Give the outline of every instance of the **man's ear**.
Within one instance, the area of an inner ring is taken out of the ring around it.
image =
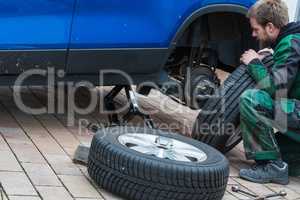
[[[273,23],[269,22],[268,22],[265,27],[266,31],[270,33],[274,33],[274,32],[276,28]]]

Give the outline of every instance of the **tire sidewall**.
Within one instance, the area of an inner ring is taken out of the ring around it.
[[[134,157],[142,157],[150,161],[160,162],[164,162],[166,164],[186,167],[187,166],[193,167],[210,166],[215,167],[219,165],[223,165],[223,164],[228,162],[226,158],[220,152],[213,148],[203,143],[181,135],[169,132],[158,130],[160,129],[152,129],[144,127],[136,127],[126,126],[122,127],[118,126],[116,127],[112,127],[103,129],[97,132],[94,139],[107,143],[120,150],[124,153],[128,154]],[[207,155],[207,159],[205,161],[198,163],[177,161],[166,159],[157,158],[157,157],[141,153],[131,149],[123,145],[118,141],[118,137],[126,133],[143,134],[148,134],[162,136],[172,138],[191,145],[203,151]]]

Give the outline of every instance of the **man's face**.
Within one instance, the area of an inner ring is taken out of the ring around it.
[[[264,27],[259,24],[255,18],[251,17],[250,19],[250,23],[252,28],[252,36],[254,37],[261,42],[264,47],[268,47],[274,40],[273,36],[268,27]]]

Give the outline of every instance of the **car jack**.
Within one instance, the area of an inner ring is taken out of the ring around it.
[[[152,120],[149,115],[141,112],[138,104],[136,95],[131,86],[125,85],[127,86],[116,86],[105,96],[104,100],[104,104],[106,109],[111,112],[109,115],[109,120],[110,126],[119,125],[125,125],[136,116],[141,117],[144,121],[146,126],[150,128],[154,128],[154,124]],[[126,94],[127,99],[129,103],[129,109],[127,113],[120,119],[118,115],[115,111],[116,111],[116,108],[114,98],[120,93],[122,89],[124,89]]]
[[[141,112],[138,104],[136,95],[131,86],[130,86],[124,85],[126,86],[116,86],[104,97],[104,101],[105,109],[110,112],[108,116],[109,118],[109,125],[107,126],[118,126],[127,125],[128,122],[136,116],[141,117],[144,121],[145,125],[150,128],[155,128],[154,123],[149,115]],[[116,112],[116,108],[114,99],[122,90],[123,89],[124,89],[126,94],[127,99],[129,103],[129,109],[127,113],[121,118],[119,116]],[[80,144],[77,148],[74,155],[73,162],[85,165],[87,164],[90,146],[84,144]],[[87,127],[88,129],[89,130],[95,133],[102,127],[97,124],[90,123]]]

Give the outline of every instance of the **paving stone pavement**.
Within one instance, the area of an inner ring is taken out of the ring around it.
[[[79,165],[72,162],[73,155],[76,149],[79,144],[88,144],[94,135],[81,126],[81,122],[95,122],[100,123],[107,122],[107,116],[98,112],[99,105],[90,113],[83,115],[76,114],[74,117],[74,124],[69,124],[68,118],[69,112],[54,112],[49,114],[35,115],[27,114],[18,108],[14,101],[13,92],[12,88],[6,87],[0,87],[0,181],[2,182],[4,190],[4,199],[17,200],[55,200],[59,199],[72,200],[119,200],[122,199],[98,187],[89,177],[85,166]],[[157,126],[163,129],[167,128],[166,124],[171,125],[173,131],[189,136],[191,132],[192,125],[197,115],[198,111],[194,111],[178,104],[167,97],[157,92],[152,91],[149,97],[145,97],[139,96],[139,101],[143,109],[147,111],[152,110],[157,110],[152,116]],[[224,199],[228,200],[247,199],[247,197],[231,192],[231,186],[238,185],[248,191],[260,195],[267,194],[285,189],[288,194],[285,199],[300,199],[300,178],[291,178],[291,183],[286,186],[281,186],[273,184],[265,184],[263,185],[251,183],[238,178],[238,172],[240,168],[251,164],[251,162],[246,161],[244,157],[242,144],[239,144],[236,148],[226,155],[230,161],[230,176],[226,193]],[[37,108],[41,108],[48,105],[49,100],[62,107],[68,108],[66,102],[59,102],[59,99],[47,99],[47,89],[43,87],[24,87],[22,90],[22,98],[27,106]],[[84,107],[89,104],[88,92],[84,91],[80,91],[76,96],[76,105]],[[106,94],[110,88],[102,87],[94,91],[98,93]],[[123,95],[118,96],[117,101],[120,105],[124,104],[126,97]],[[137,120],[133,120],[134,124],[143,122]]]

